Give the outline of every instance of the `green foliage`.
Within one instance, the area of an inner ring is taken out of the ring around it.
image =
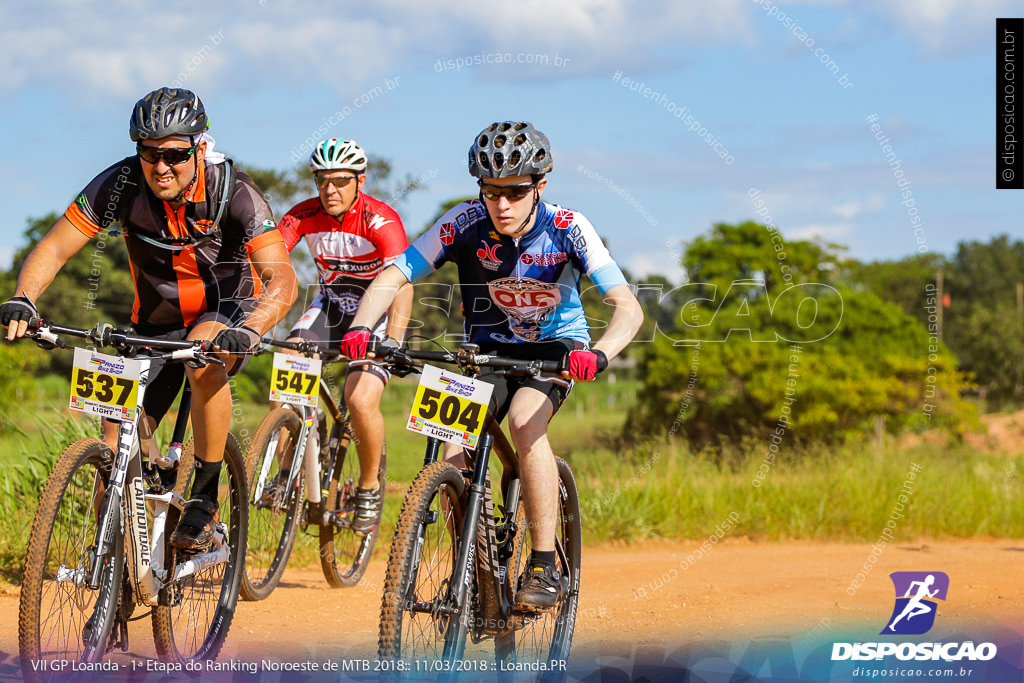
[[[931,295],[925,288],[930,285],[934,286],[937,272],[946,266],[946,259],[939,254],[919,254],[895,261],[875,262],[864,264],[854,261],[844,263],[844,273],[853,289],[871,291],[881,299],[897,304],[907,313],[927,325],[928,321],[928,300]]]
[[[1018,308],[1017,287],[1024,282],[1024,240],[1013,241],[1004,234],[987,243],[974,241],[960,243],[947,268],[944,289],[950,296],[950,307],[945,310],[944,340],[959,356],[963,369],[974,374],[979,385],[985,386],[996,403],[1024,403],[1024,380],[1021,369],[1024,365],[1021,341],[1024,330],[1024,311]]]
[[[30,401],[38,393],[35,383],[35,377],[41,368],[45,367],[49,360],[46,353],[27,340],[10,343],[0,340],[0,387],[4,387],[0,394],[0,412],[7,412]],[[14,425],[5,419],[0,421],[0,433],[13,429]]]
[[[685,253],[683,263],[691,274],[702,273],[708,281],[689,284],[694,297],[683,307],[679,326],[649,345],[640,364],[645,385],[629,424],[633,434],[682,433],[698,444],[771,437],[808,442],[858,440],[873,432],[876,418],[884,417],[887,430],[941,425],[959,434],[972,423],[972,411],[958,396],[963,383],[956,369],[956,359],[942,344],[932,344],[925,327],[898,308],[865,291],[854,291],[837,280],[837,256],[818,245],[801,242],[785,243],[785,260],[778,259],[767,229],[751,222],[738,226],[716,225],[710,237],[697,238]],[[746,278],[762,274],[765,282]],[[791,283],[780,273],[792,273]]]
[[[134,294],[127,249],[123,239],[110,236],[108,231],[103,231],[96,236],[62,268],[46,291],[36,303],[42,316],[62,324],[89,328],[101,320],[118,324],[129,324]],[[27,257],[60,217],[52,213],[39,218],[31,219],[25,233],[26,245],[16,252],[6,281],[15,282]]]

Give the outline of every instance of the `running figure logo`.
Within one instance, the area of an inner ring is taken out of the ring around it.
[[[932,629],[938,606],[937,600],[946,600],[950,580],[944,572],[895,572],[889,575],[894,585],[896,596],[894,609],[887,625],[880,634],[921,635]]]

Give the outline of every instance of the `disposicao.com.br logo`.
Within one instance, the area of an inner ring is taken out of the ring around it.
[[[928,632],[934,624],[939,602],[946,600],[949,586],[949,578],[944,572],[895,572],[890,575],[895,591],[895,603],[892,613],[879,635],[920,635]],[[832,661],[845,660],[881,660],[888,656],[895,656],[900,660],[986,661],[995,658],[998,648],[992,643],[975,644],[972,640],[963,642],[925,642],[919,643],[901,642],[833,643]]]

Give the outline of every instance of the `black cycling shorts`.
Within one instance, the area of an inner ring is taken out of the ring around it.
[[[502,375],[494,374],[494,368],[481,368],[479,379],[495,386],[490,403],[490,410],[499,423],[504,419],[508,412],[514,394],[522,387],[530,387],[545,394],[552,405],[554,415],[569,395],[574,382],[560,377],[550,377],[545,374],[547,380],[529,377]],[[571,339],[560,339],[547,342],[525,343],[498,343],[481,345],[481,353],[522,360],[546,360],[563,361],[569,351],[587,348],[582,343]]]
[[[295,324],[289,333],[287,338],[299,338],[311,341],[327,348],[338,348],[345,334],[350,329],[355,311],[348,312],[320,292],[311,305]],[[348,374],[368,372],[378,377],[386,384],[392,376],[385,365],[372,360],[367,359],[349,363]],[[373,334],[379,339],[383,339],[386,326],[386,317],[383,317]]]
[[[161,360],[153,360],[151,363],[148,383],[144,393],[143,406],[147,416],[154,418],[158,425],[166,414],[180,392],[186,375],[184,363],[167,364]],[[137,335],[173,341],[184,341],[195,327],[206,322],[219,322],[229,327],[241,324],[256,307],[257,299],[227,300],[219,302],[217,309],[205,312],[190,326],[184,329],[171,329],[139,323],[133,327]],[[252,357],[247,355],[238,358],[228,372],[229,377],[237,375]]]

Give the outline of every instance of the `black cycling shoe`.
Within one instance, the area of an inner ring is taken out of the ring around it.
[[[217,502],[206,496],[201,495],[187,501],[178,523],[170,538],[170,543],[173,547],[184,550],[196,551],[208,548],[212,543],[219,510]]]
[[[378,527],[382,508],[382,497],[380,488],[372,490],[368,489],[358,488],[352,502],[355,509],[351,525],[351,529],[358,535],[366,536]]]
[[[515,609],[526,612],[538,612],[552,608],[564,599],[568,589],[568,577],[564,577],[551,565],[544,563],[538,563],[531,560],[519,580],[519,586],[515,596]]]

